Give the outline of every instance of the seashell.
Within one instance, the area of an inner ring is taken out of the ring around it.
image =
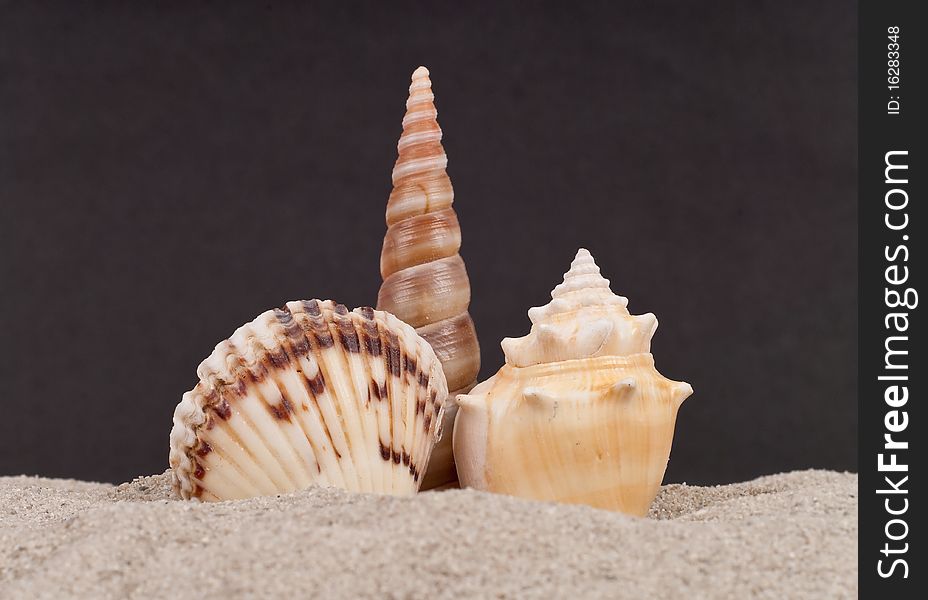
[[[627,299],[613,294],[588,251],[580,249],[548,305],[529,310],[532,327],[528,336],[502,341],[506,364],[491,378],[477,385],[469,394],[458,396],[459,409],[453,431],[453,448],[461,485],[482,490],[542,500],[582,504],[644,516],[659,489],[669,456],[678,406],[693,392],[689,384],[666,379],[655,370],[649,343],[658,323],[653,314],[634,316],[627,311]]]
[[[290,301],[282,308],[264,312],[219,344],[197,370],[200,381],[177,405],[169,444],[174,487],[181,497],[215,501],[289,492],[316,484],[340,487],[352,491],[405,495],[415,493],[441,430],[441,417],[448,386],[434,351],[412,328],[392,315],[364,307],[350,312],[342,305],[329,301]]]
[[[452,395],[470,390],[474,385],[480,366],[480,352],[473,321],[469,315],[470,285],[464,263],[458,253],[461,243],[461,233],[456,214],[452,208],[453,188],[446,172],[447,158],[441,143],[442,132],[439,126],[428,70],[420,66],[412,76],[402,134],[398,143],[398,156],[392,176],[394,186],[386,208],[387,230],[383,245],[380,264],[383,283],[379,292],[377,308],[391,313],[416,328],[417,332],[429,342],[441,363]],[[436,447],[422,486],[425,490],[456,481],[450,436],[446,436]],[[450,431],[457,407],[449,404],[445,413],[445,425]]]

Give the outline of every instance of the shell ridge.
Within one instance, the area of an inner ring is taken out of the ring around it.
[[[220,436],[213,436],[209,443],[213,452],[223,452],[225,455],[223,460],[238,474],[237,486],[247,494],[252,495],[260,494],[263,489],[273,488],[273,482],[259,469],[250,453],[244,457],[252,461],[251,469],[240,463],[241,457],[234,456],[234,448],[228,448],[227,441]],[[264,481],[259,481],[253,478],[253,473],[264,475]],[[214,475],[219,473],[222,469],[215,469]],[[214,472],[211,468],[207,467],[207,473]]]
[[[418,345],[415,340],[415,332],[411,330],[404,330],[403,341],[405,348],[404,355],[401,367],[401,380],[406,383],[404,390],[402,411],[404,427],[404,435],[400,442],[400,453],[401,463],[400,468],[408,468],[414,459],[415,448],[413,444],[418,423],[417,413],[419,391],[417,387],[411,384],[417,380],[410,374],[418,371],[420,359]]]
[[[402,489],[402,474],[397,466],[400,462],[400,451],[404,433],[403,422],[404,417],[403,406],[404,400],[401,379],[403,372],[404,353],[401,345],[402,339],[399,333],[390,333],[390,370],[387,375],[388,383],[388,393],[390,412],[390,434],[388,450],[390,454],[393,488],[396,493]]]
[[[295,370],[281,373],[274,378],[282,395],[290,396],[292,407],[291,417],[299,431],[306,449],[308,462],[304,468],[311,482],[321,484],[330,484],[328,470],[334,465],[326,464],[326,469],[322,468],[326,461],[326,450],[321,447],[313,434],[314,430],[320,433],[323,432],[322,419],[303,373],[302,359],[294,356]],[[327,433],[323,433],[327,438],[331,442]]]
[[[383,463],[383,453],[381,449],[384,445],[382,440],[386,423],[384,412],[384,404],[387,400],[386,395],[386,369],[384,363],[384,337],[381,325],[382,318],[381,313],[368,308],[369,316],[366,321],[361,321],[361,330],[358,334],[363,336],[364,341],[362,355],[370,375],[368,394],[368,404],[371,410],[373,427],[372,439],[377,445],[376,449],[371,449],[371,460],[377,467],[374,474],[376,490],[383,493],[392,490],[392,480],[390,472]],[[355,309],[355,313],[359,313],[364,319],[362,309]]]
[[[198,404],[196,397],[203,398],[196,386],[194,389],[184,394],[180,403],[176,406],[173,416],[173,426],[170,436],[171,448],[169,456],[169,462],[172,468],[172,482],[175,488],[183,494],[189,494],[193,489],[189,474],[193,471],[191,458],[189,454],[196,435],[193,428],[204,422],[206,417],[202,409],[202,404]]]
[[[230,424],[230,428],[242,442],[242,446],[248,454],[253,455],[256,465],[269,465],[272,469],[262,469],[263,473],[268,477],[275,487],[284,488],[292,488],[294,485],[282,468],[280,460],[262,434],[259,427],[254,423],[252,417],[245,412],[244,408],[230,403],[233,417],[228,421],[236,420],[234,424]],[[249,436],[257,442],[258,446],[244,441]]]
[[[420,379],[425,378],[426,386],[418,386],[417,409],[421,402],[422,408],[417,429],[417,433],[419,437],[417,448],[416,477],[422,476],[427,469],[429,456],[424,456],[423,447],[437,443],[440,439],[441,432],[436,430],[436,426],[440,426],[441,420],[441,414],[444,410],[444,403],[447,399],[447,391],[438,386],[438,395],[445,394],[445,399],[439,409],[439,414],[435,414],[435,407],[430,405],[430,390],[434,389],[436,380],[435,373],[436,369],[441,369],[441,364],[432,347],[421,338],[418,342],[418,354],[427,357],[429,366],[428,372],[422,372],[416,377]],[[420,358],[420,363],[424,360]]]
[[[309,401],[305,415],[311,428],[317,430],[325,437],[323,442],[315,441],[321,452],[321,460],[326,466],[327,477],[332,478],[334,484],[343,487],[347,486],[348,477],[341,465],[338,445],[329,427],[329,423],[316,391],[325,391],[324,383],[325,379],[319,364],[318,355],[323,349],[310,333],[315,330],[311,315],[307,313],[306,308],[303,304],[294,302],[291,311],[297,324],[303,333],[303,337],[308,348],[306,356],[300,359],[300,383]],[[323,447],[327,441],[328,448]]]
[[[215,418],[206,414],[208,398],[214,395],[219,397],[222,402],[221,389],[211,388],[204,394],[199,385],[187,394],[196,394],[198,399],[195,403],[198,408],[199,414],[202,419],[201,424],[207,419]],[[188,443],[185,452],[185,457],[187,461],[187,473],[194,473],[192,465],[198,462],[193,456],[203,440],[192,429],[187,431],[188,435]],[[239,460],[232,456],[227,456],[227,460],[233,468],[239,472],[242,484],[247,488],[260,489],[260,484],[248,475],[249,471],[243,466],[239,464]],[[214,434],[208,442],[213,451],[219,451],[225,447],[225,441],[217,440]],[[253,461],[253,456],[247,452],[245,458]],[[206,471],[210,472],[210,467],[205,466]],[[188,486],[188,492],[194,488]],[[270,482],[266,475],[265,479]],[[184,468],[179,471],[184,472]]]
[[[418,486],[426,467],[425,447],[430,444],[434,445],[435,440],[425,422],[430,419],[430,424],[434,425],[436,419],[431,416],[435,408],[430,402],[431,393],[438,395],[443,393],[440,387],[436,387],[434,375],[436,369],[440,369],[440,362],[431,347],[407,325],[402,325],[410,351],[416,363],[416,374],[411,376],[407,365],[399,372],[410,383],[407,389],[411,392],[405,397],[407,419],[409,424],[405,451],[409,458],[408,465],[404,459],[402,469],[408,471],[414,486]],[[420,378],[426,375],[423,367],[428,367],[428,374],[423,388]],[[388,318],[398,324],[402,323],[397,317],[388,314]]]
[[[378,428],[377,436],[381,460],[388,464],[382,464],[383,490],[388,493],[394,491],[394,474],[392,465],[388,462],[391,458],[390,445],[392,438],[392,428],[391,424],[392,416],[390,373],[391,352],[390,339],[380,311],[375,311],[375,315],[380,316],[375,321],[377,327],[378,341],[380,352],[377,357],[372,357],[372,362],[378,362],[378,375],[382,370],[383,380],[376,382],[378,386],[378,402],[377,406]]]
[[[268,348],[267,339],[280,342],[275,345],[274,359],[268,356],[274,366],[267,371],[266,385],[257,385],[255,390],[257,397],[265,402],[269,413],[274,415],[276,424],[285,431],[289,440],[299,445],[299,449],[291,444],[284,444],[292,466],[303,473],[301,479],[298,472],[293,474],[296,484],[301,488],[316,482],[317,466],[316,458],[299,419],[294,419],[296,408],[293,404],[294,399],[287,385],[279,378],[291,370],[282,368],[277,363],[284,363],[290,368],[294,367],[295,353],[289,342],[290,334],[279,320],[276,310],[267,312],[274,317],[266,322],[268,333],[277,336],[272,338],[268,336],[261,344]]]
[[[264,469],[256,470],[269,480],[274,488],[294,484],[283,468],[279,457],[265,438],[253,417],[246,413],[246,407],[232,382],[241,377],[238,373],[244,373],[250,380],[242,385],[249,390],[256,388],[256,378],[265,370],[257,358],[255,351],[255,344],[261,345],[252,336],[254,329],[244,326],[235,331],[240,336],[235,344],[230,340],[222,352],[227,352],[225,361],[221,361],[221,370],[209,370],[206,380],[211,394],[215,394],[219,399],[217,404],[225,404],[232,415],[239,417],[241,424],[230,424],[227,432],[256,465],[265,463],[269,457],[273,466],[270,473]],[[251,436],[259,442],[258,447],[244,442],[246,436]]]
[[[365,447],[365,455],[370,464],[379,466],[375,459],[379,454],[379,429],[377,425],[377,417],[370,392],[370,385],[368,374],[370,370],[367,361],[367,355],[362,341],[365,335],[363,317],[356,308],[347,318],[349,324],[357,341],[357,352],[353,352],[346,355],[350,370],[359,409],[363,412],[362,427],[364,431]],[[370,474],[372,492],[383,492],[383,480],[379,469],[372,467]]]
[[[340,382],[342,391],[346,394],[345,402],[339,404],[348,405],[353,412],[348,418],[357,424],[359,430],[354,433],[360,438],[352,442],[351,452],[353,461],[357,470],[362,491],[373,492],[374,488],[372,471],[361,468],[365,458],[374,456],[375,450],[371,444],[370,436],[374,433],[369,430],[368,412],[366,406],[367,394],[366,376],[361,378],[364,382],[364,387],[359,389],[357,356],[360,352],[360,341],[350,312],[344,315],[334,314],[329,326],[333,331],[333,336],[337,335],[344,351],[331,354],[341,371],[347,375],[347,381]]]
[[[382,359],[384,374],[384,400],[380,407],[380,411],[382,425],[379,429],[378,440],[380,447],[380,459],[386,463],[384,470],[387,474],[387,490],[395,494],[400,489],[401,480],[393,461],[393,441],[397,436],[397,405],[399,401],[398,394],[394,386],[395,380],[394,374],[399,358],[397,354],[399,341],[395,333],[391,330],[386,313],[378,311],[383,319],[378,328],[381,334]]]
[[[267,363],[278,348],[272,344],[270,349],[265,343],[268,339],[266,328],[272,311],[265,311],[252,323],[239,329],[241,340],[237,343],[229,342],[232,347],[244,348],[244,353],[235,353],[230,355],[239,359],[230,364],[229,359],[223,363],[229,372],[222,374],[234,381],[236,369],[245,369],[252,379],[247,385],[256,403],[262,405],[252,415],[247,398],[240,398],[234,403],[243,421],[243,425],[248,426],[273,459],[276,470],[274,476],[269,475],[276,486],[286,485],[296,490],[300,483],[286,466],[295,459],[295,455],[289,456],[289,462],[282,452],[286,450],[280,445],[273,442],[267,431],[273,424],[267,415],[272,406],[265,396],[262,384],[270,377],[272,370],[268,368]],[[217,390],[220,394],[220,398],[224,399],[222,389],[231,389],[224,376]],[[241,444],[247,453],[251,447],[247,444]],[[264,328],[255,327],[254,324],[263,324]]]
[[[313,448],[317,458],[317,464],[322,470],[319,478],[320,482],[343,487],[346,485],[346,479],[336,455],[335,444],[314,394],[305,376],[302,372],[298,382],[307,400],[306,408],[300,416],[310,444]],[[321,435],[322,440],[317,439],[317,435]]]
[[[290,447],[285,444],[276,443],[271,433],[275,427],[275,422],[270,415],[270,404],[267,400],[261,385],[254,383],[250,386],[251,395],[254,399],[253,406],[249,406],[247,399],[239,403],[239,415],[243,426],[248,427],[273,461],[262,461],[266,468],[273,466],[271,477],[275,484],[289,490],[299,489],[301,482],[288,468],[297,458]],[[246,448],[252,447],[246,444]]]
[[[326,352],[333,346],[329,346],[331,333],[324,319],[326,314],[331,314],[332,305],[331,301],[317,302],[319,316],[303,311],[305,326],[301,323],[314,352],[314,360],[316,371],[312,381],[306,381],[318,410],[325,435],[331,445],[335,463],[339,466],[337,472],[346,486],[358,484],[354,465],[350,455],[350,447],[337,404],[330,390],[327,364],[325,358]]]
[[[336,418],[337,429],[341,431],[345,447],[340,457],[348,480],[358,489],[365,489],[359,467],[355,463],[354,451],[361,445],[356,438],[356,434],[347,425],[349,416],[345,414],[347,410],[354,407],[347,404],[343,405],[338,401],[345,395],[342,383],[332,374],[345,366],[336,364],[339,359],[339,352],[333,351],[337,345],[322,349],[318,355],[318,361],[325,385],[322,395],[326,396]],[[329,322],[324,322],[332,339],[337,339],[338,332],[333,330],[335,326]],[[330,306],[322,310],[330,316],[335,312]],[[330,424],[330,432],[336,429]]]
[[[270,375],[270,380],[273,384],[273,388],[279,395],[282,401],[291,403],[291,407],[286,417],[287,425],[279,424],[283,427],[296,430],[289,433],[301,448],[293,448],[293,457],[298,466],[303,472],[305,479],[310,483],[316,483],[318,479],[318,461],[315,451],[312,446],[307,432],[302,421],[296,413],[297,408],[292,406],[293,402],[297,400],[290,390],[290,385],[281,379],[286,374],[274,372]]]
[[[245,441],[241,437],[236,429],[231,427],[215,429],[209,440],[217,440],[216,448],[224,448],[228,446],[231,451],[238,451],[239,457],[233,461],[247,474],[247,480],[259,490],[272,489],[277,485],[266,471],[260,468],[260,460]],[[229,415],[238,414],[238,409],[234,406],[235,402],[228,402],[224,395],[224,390],[232,386],[224,383],[212,391],[219,397],[219,403],[225,403],[228,407]],[[228,437],[228,444],[224,439]]]
[[[430,401],[430,395],[435,377],[436,364],[433,364],[428,377],[428,383],[425,389],[420,391],[421,400],[423,407],[421,419],[418,428],[420,438],[417,446],[415,463],[411,463],[411,472],[415,481],[421,485],[423,475],[427,472],[430,459],[430,454],[423,456],[422,448],[430,444],[433,445],[440,441],[440,433],[438,429],[441,424],[441,411],[436,413]]]
[[[252,485],[236,462],[230,459],[226,459],[228,465],[231,469],[233,473],[227,473],[222,469],[213,469],[209,467],[205,467],[206,473],[210,474],[214,486],[218,488],[226,488],[228,496],[235,497],[243,497],[247,495],[251,495],[258,492],[258,489]],[[212,446],[213,451],[221,451],[223,447],[220,443]]]
[[[418,479],[415,475],[423,459],[420,449],[424,442],[426,432],[423,432],[425,408],[424,400],[426,395],[419,383],[425,373],[423,365],[428,366],[431,371],[431,366],[428,362],[428,357],[424,355],[420,344],[416,339],[415,350],[416,370],[410,377],[410,389],[414,391],[414,419],[411,431],[412,435],[408,452],[410,457],[408,467],[411,475],[414,479],[414,483],[418,484]]]
[[[420,481],[421,475],[427,470],[431,452],[426,452],[426,448],[433,447],[440,439],[435,436],[431,430],[431,421],[426,422],[426,415],[430,413],[429,399],[430,390],[434,389],[434,370],[440,367],[439,359],[428,343],[421,337],[416,339],[416,349],[418,368],[412,383],[416,392],[415,420],[413,451],[414,458],[410,462],[410,471],[416,483]],[[427,382],[425,388],[418,383],[423,379]],[[442,396],[442,391],[439,387],[437,394]],[[442,405],[438,411],[444,410]],[[435,407],[430,407],[433,412]]]

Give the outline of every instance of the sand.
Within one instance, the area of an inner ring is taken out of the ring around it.
[[[221,598],[289,596],[309,598],[846,598],[857,597],[857,475],[822,471],[803,471],[760,478],[746,483],[716,487],[665,485],[645,520],[585,507],[542,503],[464,490],[429,492],[410,498],[352,495],[333,489],[313,489],[294,494],[209,505],[174,500],[165,474],[140,478],[121,486],[27,477],[0,477],[0,598]]]

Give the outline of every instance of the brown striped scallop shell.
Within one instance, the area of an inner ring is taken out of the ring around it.
[[[452,397],[473,388],[480,366],[480,351],[473,322],[468,312],[470,300],[470,284],[464,263],[458,252],[461,245],[461,233],[456,214],[452,208],[453,189],[446,171],[447,157],[441,144],[442,132],[439,126],[428,70],[420,66],[413,74],[398,150],[399,155],[393,171],[393,188],[386,210],[387,229],[381,256],[381,273],[384,280],[378,296],[378,309],[388,311],[412,326],[431,345],[442,365]],[[456,478],[450,440],[448,435],[436,448],[422,487],[426,489],[454,482]],[[450,401],[445,414],[445,427],[450,431],[456,409]]]
[[[170,457],[175,488],[182,497],[214,501],[290,492],[315,484],[335,486],[352,491],[404,495],[416,493],[436,442],[441,435],[442,410],[448,392],[445,377],[433,350],[412,328],[392,315],[364,307],[350,312],[342,305],[329,301],[291,301],[282,308],[265,312],[220,343],[198,369],[199,383],[183,396],[174,413]]]

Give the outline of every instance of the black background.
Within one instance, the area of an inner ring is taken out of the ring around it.
[[[658,367],[666,376],[691,382],[696,392],[681,408],[667,480],[717,484],[806,466],[856,470],[856,16],[854,5],[838,1],[786,7],[777,2],[655,3],[578,3],[569,7],[438,12],[430,4],[382,3],[365,11],[284,5],[163,4],[144,6],[0,3],[0,370],[0,474],[24,473],[115,481],[165,469],[172,408],[196,381],[195,368],[217,342],[262,311],[295,298],[333,298],[350,306],[375,303],[383,217],[410,74],[419,63],[431,68],[473,291],[472,312],[483,348],[485,378],[501,365],[500,339],[528,331],[527,308],[544,303],[580,245],[588,248],[635,313],[654,312],[662,323],[652,344]]]

